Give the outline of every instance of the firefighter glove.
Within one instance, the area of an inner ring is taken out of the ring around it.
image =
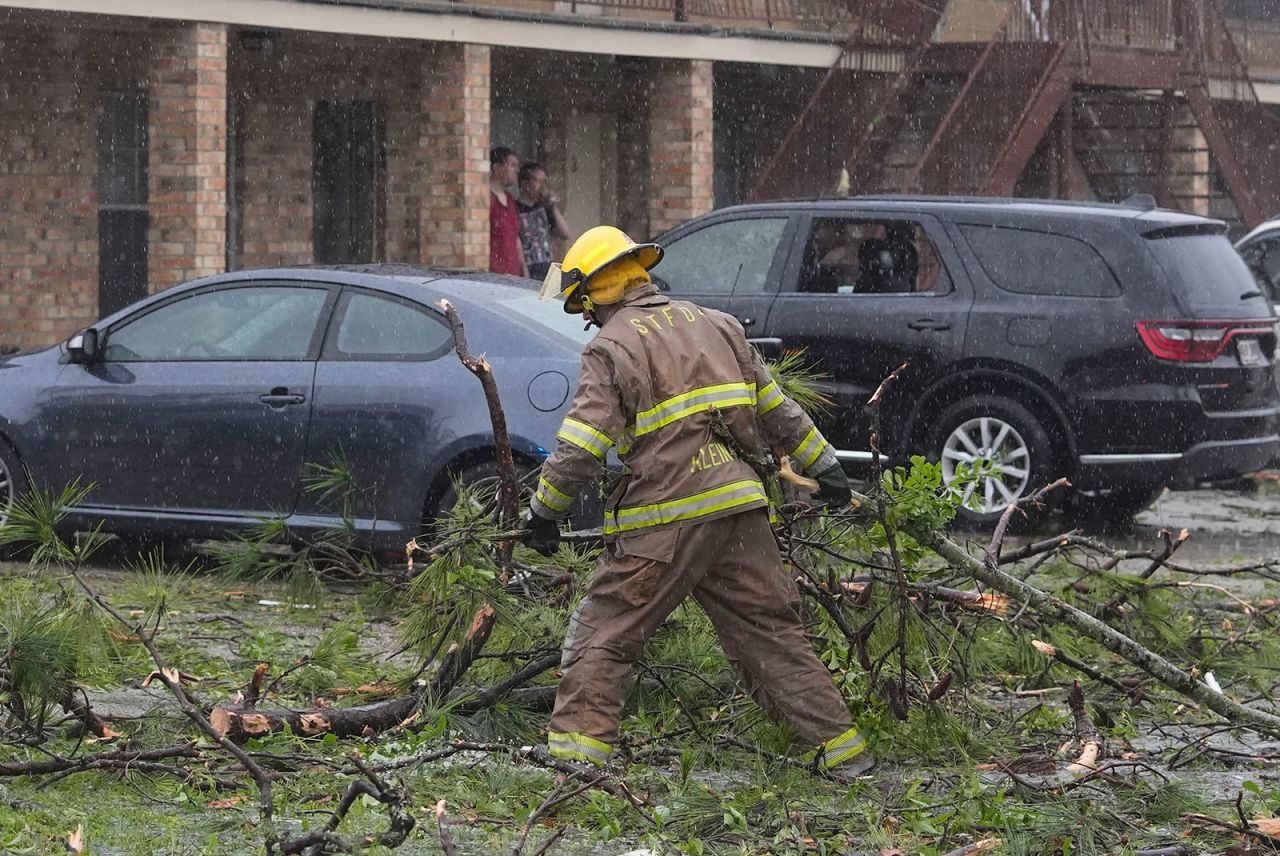
[[[524,544],[544,556],[551,556],[557,551],[561,538],[559,522],[543,517],[535,513],[531,513],[528,522],[528,529],[521,539]]]
[[[850,505],[852,498],[852,491],[848,480],[841,465],[837,463],[817,475],[815,480],[819,483],[818,498],[829,506],[836,507],[846,507]]]

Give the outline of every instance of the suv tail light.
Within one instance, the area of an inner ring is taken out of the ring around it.
[[[1183,362],[1211,362],[1223,353],[1232,339],[1243,336],[1271,337],[1266,350],[1269,357],[1274,347],[1275,323],[1254,319],[1245,321],[1215,320],[1147,320],[1135,322],[1138,332],[1144,344],[1153,355],[1162,359]]]

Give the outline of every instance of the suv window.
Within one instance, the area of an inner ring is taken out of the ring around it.
[[[147,361],[306,360],[329,290],[315,287],[247,286],[204,292],[175,300],[118,326],[109,333],[103,357],[108,361],[129,362]]]
[[[1184,234],[1152,239],[1148,244],[1177,295],[1190,310],[1209,309],[1216,311],[1238,307],[1251,295],[1257,296],[1258,286],[1246,264],[1223,234]]]
[[[813,219],[805,248],[797,290],[803,293],[835,294],[944,293],[951,291],[951,281],[923,227],[916,222],[825,217]]]
[[[1081,297],[1116,297],[1121,295],[1120,285],[1110,268],[1096,250],[1083,241],[1068,236],[1020,229],[961,224],[961,229],[984,271],[1000,289],[1022,294]]]
[[[683,236],[664,246],[664,258],[652,271],[655,281],[666,290],[679,294],[759,294],[765,290],[770,269],[783,235],[788,217],[724,220]]]
[[[359,292],[346,292],[340,300],[336,335],[332,335],[324,353],[324,359],[373,360],[423,360],[432,359],[448,352],[451,345],[451,333],[445,324],[425,311],[398,301]]]

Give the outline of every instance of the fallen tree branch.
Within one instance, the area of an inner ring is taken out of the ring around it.
[[[461,711],[472,711],[487,708],[503,698],[514,689],[522,686],[536,676],[560,664],[562,657],[560,651],[543,655],[541,658],[532,661],[514,673],[505,681],[483,690],[475,695],[462,700],[457,709]]]
[[[57,756],[44,760],[21,763],[0,763],[0,778],[39,775],[64,772],[71,773],[99,769],[143,769],[141,765],[171,758],[199,758],[201,754],[192,742],[181,746],[146,751],[120,750],[73,758]]]
[[[1082,673],[1095,680],[1102,682],[1131,698],[1135,690],[1135,687],[1129,687],[1084,662],[1072,657],[1054,646],[1039,640],[1032,640],[1032,646],[1042,655]]]
[[[284,730],[286,726],[295,734],[317,737],[331,732],[339,737],[370,736],[401,725],[417,710],[421,700],[415,695],[405,695],[391,700],[347,708],[313,708],[301,710],[275,709],[259,709],[245,704],[218,704],[212,710],[208,719],[218,735],[239,744],[253,738]]]
[[[1003,595],[976,591],[966,591],[928,583],[907,582],[906,589],[916,595],[925,595],[970,610],[1002,615],[1008,611],[1008,600]],[[856,596],[863,594],[875,581],[871,579],[855,579],[841,583],[842,592]]]
[[[382,781],[361,759],[358,753],[353,753],[351,759],[354,766],[365,778],[351,782],[323,830],[315,830],[281,843],[280,849],[283,854],[299,854],[315,856],[328,852],[362,852],[362,848],[376,844],[392,849],[402,845],[415,826],[417,821],[404,809],[405,796]],[[337,829],[357,800],[367,796],[387,806],[390,821],[387,830],[376,835],[365,836],[359,847],[337,833]]]
[[[963,846],[947,852],[944,856],[972,856],[976,854],[992,851],[1002,846],[1002,840],[998,838],[989,838],[967,845]]]
[[[442,699],[446,697],[473,662],[488,640],[496,621],[496,614],[492,607],[486,604],[475,613],[470,627],[462,644],[454,644],[450,646],[429,686],[428,695],[432,698]]]
[[[434,810],[438,832],[443,853],[447,856],[455,856],[457,850],[456,845],[448,828],[448,821],[446,813],[446,801],[442,799],[436,803]]]
[[[1161,529],[1159,534],[1165,544],[1160,553],[1153,557],[1148,566],[1138,575],[1137,580],[1144,582],[1154,575],[1177,550],[1184,543],[1191,537],[1189,530],[1183,528],[1175,540],[1169,529]],[[1122,609],[1133,591],[1123,591],[1094,612],[1096,616],[1103,617],[1113,614]]]
[[[86,732],[102,740],[109,740],[122,736],[112,730],[102,718],[92,711],[87,695],[82,687],[74,685],[69,685],[60,703],[63,711],[81,721]]]
[[[1071,485],[1066,478],[1059,478],[1007,507],[1002,514],[993,533],[991,540],[985,551],[987,562],[993,565],[998,565],[1003,542],[1014,513],[1022,513],[1027,506],[1041,507],[1044,496],[1057,488]]]
[[[1046,617],[1060,620],[1151,675],[1168,687],[1202,704],[1230,721],[1244,724],[1269,733],[1280,734],[1280,716],[1243,705],[1215,691],[1171,663],[1100,620],[968,554],[962,547],[939,533],[931,533],[924,542],[955,567],[970,574],[992,588],[1025,603]]]
[[[416,693],[400,695],[378,702],[345,708],[316,707],[301,709],[261,709],[240,703],[217,704],[210,713],[210,723],[230,740],[241,744],[252,738],[287,729],[298,735],[318,737],[331,732],[339,737],[368,737],[406,725],[422,703],[421,695]],[[561,654],[555,653],[531,662],[502,682],[481,690],[474,695],[454,694],[450,701],[457,700],[454,710],[464,715],[488,708],[509,695],[516,696],[519,703],[537,709],[546,708],[554,699],[556,686],[543,686],[521,689],[530,679],[559,664]]]
[[[1075,681],[1068,695],[1068,705],[1072,712],[1076,733],[1080,743],[1080,752],[1077,758],[1068,768],[1069,773],[1090,773],[1095,771],[1104,747],[1102,737],[1087,713],[1083,691],[1079,681]]]
[[[985,562],[972,556],[962,547],[939,532],[930,531],[919,535],[917,539],[959,570],[1009,597],[1024,603],[1045,617],[1061,621],[1146,672],[1169,688],[1199,703],[1230,721],[1272,734],[1280,734],[1280,715],[1239,703],[1212,689],[1206,684],[1097,618],[1001,570],[996,560]],[[877,509],[880,504],[868,496],[854,493],[865,510]]]

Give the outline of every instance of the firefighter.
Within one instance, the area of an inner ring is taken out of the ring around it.
[[[579,384],[553,453],[544,464],[532,504],[526,543],[544,555],[553,554],[560,541],[559,526],[577,495],[593,482],[611,448],[625,465],[622,477],[606,503],[604,531],[606,545],[593,578],[570,619],[563,650],[562,677],[549,727],[548,750],[555,757],[605,765],[618,735],[618,721],[632,667],[655,630],[686,597],[692,596],[710,617],[722,645],[757,702],[772,715],[788,722],[818,767],[843,780],[868,772],[874,762],[829,674],[804,637],[795,582],[787,575],[771,528],[764,485],[748,460],[761,460],[770,446],[787,451],[792,461],[819,482],[819,499],[846,507],[852,498],[849,485],[832,449],[801,408],[783,394],[731,315],[665,297],[647,274],[664,252],[656,244],[637,244],[615,227],[597,226],[582,235],[548,274],[541,297],[563,296],[565,312],[580,313],[601,330],[583,351]]]

